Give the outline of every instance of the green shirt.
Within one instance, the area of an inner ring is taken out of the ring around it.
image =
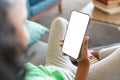
[[[65,75],[59,68],[52,66],[45,66],[39,65],[41,66],[36,66],[30,63],[26,63],[28,64],[25,64],[25,66],[27,70],[26,75],[24,80],[67,80],[66,76]]]

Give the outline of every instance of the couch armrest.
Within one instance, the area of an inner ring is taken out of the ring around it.
[[[95,47],[89,49],[92,50],[99,50],[108,48],[113,47],[119,47],[120,45],[120,43],[114,43],[112,44],[106,45]]]
[[[37,41],[37,42],[28,47],[28,49],[27,56],[30,62],[36,65],[44,65],[46,61],[47,48],[48,44],[44,42],[40,41]]]

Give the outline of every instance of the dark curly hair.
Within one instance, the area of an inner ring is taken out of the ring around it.
[[[0,80],[23,80],[23,76],[20,77],[17,75],[20,70],[24,68],[23,65],[25,60],[22,60],[26,58],[24,58],[25,48],[20,44],[19,43],[16,38],[16,32],[14,26],[10,21],[8,14],[8,12],[9,8],[15,4],[16,3],[11,3],[10,0],[0,0]]]

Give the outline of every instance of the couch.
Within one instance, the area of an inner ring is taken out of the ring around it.
[[[29,58],[30,62],[36,65],[45,65],[46,60],[45,62],[47,52],[47,48],[48,44],[46,42],[39,40],[41,41],[38,41],[34,44],[30,46],[29,46],[27,54]],[[113,44],[102,46],[91,48],[89,49],[92,50],[99,50],[104,48],[113,47],[113,46],[116,47],[120,45],[120,43],[115,43]],[[72,58],[70,58],[72,62],[76,65],[76,61],[75,63],[76,60]]]
[[[47,48],[48,44],[45,42],[40,40],[38,41],[37,42],[33,44],[28,47],[27,56],[30,62],[36,65],[45,65],[46,60],[45,62],[47,52]]]
[[[49,29],[38,23],[32,21],[26,20],[26,29],[24,29],[28,32],[29,36],[29,41],[28,46],[27,50],[28,48],[27,52],[27,56],[30,61],[31,62],[35,64],[36,65],[42,64],[43,66],[45,63],[46,54],[47,48],[47,43],[46,43],[42,41],[41,42],[41,38],[49,33]]]
[[[27,0],[27,5],[28,15],[28,19],[33,20],[33,21],[39,19],[39,18],[47,13],[55,7],[58,6],[59,10],[59,12],[62,12],[61,4],[61,0]]]
[[[45,42],[41,40],[42,36],[46,35],[49,31],[48,29],[41,25],[37,23],[30,21],[27,20],[26,22],[27,26],[28,31],[29,29],[30,36],[30,40],[29,44],[31,45],[28,46],[28,50],[27,55],[30,61],[31,62],[36,65],[41,65],[39,64],[44,65],[46,61],[45,62],[46,57],[48,44]],[[120,45],[119,41],[118,43],[113,43],[115,44],[111,43],[113,44],[103,45],[101,47],[101,45],[98,47],[93,47],[89,49],[91,50],[98,50],[109,47],[113,47],[114,45],[114,47]],[[75,59],[71,58],[70,58],[74,64],[76,64]]]

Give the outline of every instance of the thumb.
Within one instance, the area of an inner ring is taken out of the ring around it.
[[[84,38],[83,45],[86,45],[84,46],[88,47],[88,44],[89,36],[87,36]]]
[[[79,62],[83,60],[88,59],[88,44],[89,36],[86,36],[83,41],[82,49],[80,55],[81,55],[80,58],[79,57],[77,61]]]
[[[83,52],[88,50],[88,44],[89,36],[86,36],[84,39],[83,44],[83,48],[82,46],[83,50],[82,48]]]

